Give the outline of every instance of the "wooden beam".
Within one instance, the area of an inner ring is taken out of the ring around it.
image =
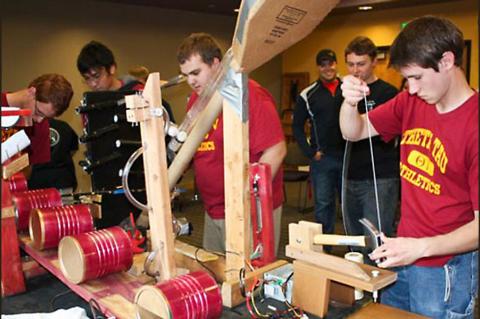
[[[225,218],[226,240],[226,268],[229,270],[226,275],[227,281],[233,280],[238,277],[238,271],[245,266],[245,261],[249,259],[250,241],[249,231],[250,209],[249,177],[248,173],[249,161],[249,145],[248,120],[243,122],[239,115],[235,112],[234,107],[226,100],[224,100],[223,114],[224,146],[225,192]],[[248,112],[248,105],[243,105],[246,107]]]
[[[318,253],[300,249],[288,245],[286,248],[286,256],[312,264],[327,277],[332,280],[338,282],[357,288],[372,292],[383,288],[396,281],[397,273],[385,269],[363,264],[356,263],[339,257],[322,253]],[[379,271],[379,277],[373,277],[370,276],[373,270]]]
[[[159,272],[159,280],[167,280],[176,276],[176,270],[174,256],[174,236],[173,231],[167,168],[165,143],[164,120],[159,114],[163,113],[160,85],[160,76],[158,72],[149,75],[142,95],[143,99],[136,95],[126,96],[127,112],[127,119],[131,122],[140,122],[143,151],[143,160],[146,183],[147,202],[151,235],[152,250],[157,252],[152,270]],[[142,104],[147,101],[147,105]]]

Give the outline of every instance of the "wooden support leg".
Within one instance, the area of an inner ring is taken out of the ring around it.
[[[23,275],[19,249],[19,244],[16,231],[15,220],[14,216],[7,218],[2,218],[1,224],[1,236],[2,234],[1,242],[2,252],[1,265],[1,289],[2,297],[23,292],[26,290],[25,283]]]
[[[328,307],[330,294],[330,280],[324,275],[318,271],[316,267],[307,263],[299,261],[293,261],[294,273],[293,298],[292,303],[296,306],[321,318],[325,317],[328,311]]]

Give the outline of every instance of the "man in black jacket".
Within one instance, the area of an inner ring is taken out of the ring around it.
[[[295,107],[292,127],[295,139],[305,155],[311,159],[310,172],[314,191],[315,207],[315,220],[323,225],[323,233],[334,233],[336,207],[335,202],[336,194],[340,197],[342,164],[344,141],[339,126],[339,111],[343,100],[340,88],[340,80],[337,76],[337,62],[335,53],[329,49],[324,49],[317,54],[316,61],[319,72],[319,79],[301,92]],[[310,136],[307,136],[304,128],[308,120],[310,124]]]

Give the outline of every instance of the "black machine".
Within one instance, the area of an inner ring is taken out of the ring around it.
[[[86,144],[87,149],[85,159],[79,162],[80,166],[91,176],[92,191],[102,193],[102,218],[96,225],[101,228],[117,225],[132,212],[137,216],[140,212],[127,199],[122,192],[115,191],[122,185],[122,173],[126,162],[133,152],[140,147],[141,143],[140,127],[126,121],[126,108],[124,99],[126,95],[136,94],[136,91],[112,91],[84,92],[82,103],[75,111],[82,117],[83,129],[83,135],[79,138],[80,142]],[[142,202],[145,202],[146,195],[142,161],[138,159],[130,170],[129,185],[135,197]]]

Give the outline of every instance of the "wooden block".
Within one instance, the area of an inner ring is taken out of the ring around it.
[[[222,294],[223,305],[230,308],[236,306],[245,301],[245,298],[241,296],[239,279],[237,279],[224,282],[221,288]],[[245,284],[247,287],[252,285],[254,278],[263,278],[263,274],[268,271],[272,270],[287,264],[287,261],[283,260],[278,260],[263,267],[247,273],[245,276]],[[237,277],[238,278],[238,271],[236,271]]]
[[[323,251],[323,247],[320,245],[314,245],[314,237],[319,230],[321,234],[321,224],[311,223],[306,222],[302,223],[301,222],[297,224],[295,223],[289,223],[289,245],[303,250],[307,250],[321,252]]]
[[[395,281],[397,277],[396,273],[388,270],[364,264],[361,264],[346,260],[340,257],[330,255],[322,253],[318,253],[299,249],[288,245],[286,248],[286,256],[309,263],[313,265],[326,276],[332,280],[341,283],[357,288],[372,292],[372,291],[379,290]],[[376,270],[380,273],[378,277],[371,277],[367,274],[371,274],[372,270]]]
[[[353,287],[333,281],[331,281],[330,288],[330,300],[333,301],[346,305],[352,306],[355,302],[355,298],[354,293],[355,289]]]
[[[19,244],[16,230],[15,219],[12,217],[8,218],[2,219],[1,226],[1,245],[2,249],[1,251],[2,255],[1,262],[1,290],[2,296],[6,296],[24,292],[26,289],[23,275],[19,249]]]
[[[7,179],[11,177],[11,176],[29,166],[29,161],[27,152],[13,159],[9,162],[7,164],[7,162],[2,165],[2,175],[3,179]]]
[[[420,319],[429,318],[420,315],[405,311],[400,309],[377,303],[371,303],[361,308],[359,311],[358,311],[346,318],[349,319],[373,319],[377,318],[400,319]]]
[[[322,318],[327,314],[330,292],[330,280],[320,272],[314,266],[297,260],[293,262],[294,269],[293,282],[294,280],[292,301],[293,305],[297,306],[306,311]]]

